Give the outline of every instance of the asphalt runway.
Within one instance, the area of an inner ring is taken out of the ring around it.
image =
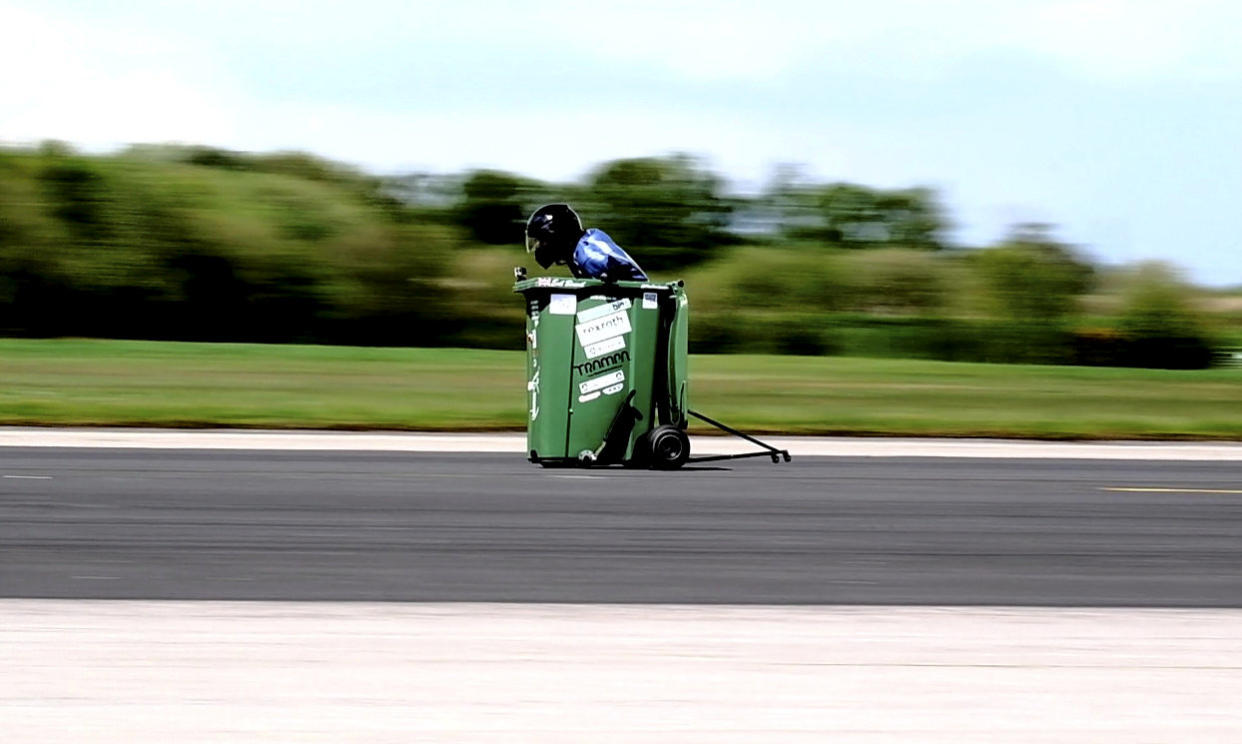
[[[377,453],[40,448],[0,448],[0,598],[41,598],[712,604],[863,604],[1142,607],[1242,607],[1242,474],[1237,463],[921,458],[801,458],[782,466],[759,460],[675,472],[544,470],[508,454]]]

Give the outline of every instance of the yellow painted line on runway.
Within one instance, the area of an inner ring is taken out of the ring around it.
[[[1214,489],[1192,488],[1146,487],[1104,487],[1099,490],[1114,492],[1147,493],[1182,493],[1205,494],[1229,494],[1242,495],[1242,489]]]

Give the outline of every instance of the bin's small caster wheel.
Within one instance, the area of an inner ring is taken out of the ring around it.
[[[647,435],[647,442],[644,448],[646,457],[651,467],[657,469],[668,470],[680,468],[688,461],[690,454],[690,444],[686,433],[678,427],[670,425],[665,425],[656,428]]]
[[[595,453],[590,450],[582,450],[578,456],[578,461],[580,466],[589,468],[595,465],[597,458]]]

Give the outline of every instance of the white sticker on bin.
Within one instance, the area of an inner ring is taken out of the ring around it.
[[[576,296],[572,294],[551,294],[548,309],[549,313],[555,315],[574,315],[577,305]]]
[[[579,384],[580,394],[585,395],[600,390],[617,386],[617,390],[611,392],[605,391],[607,395],[620,390],[620,386],[625,380],[624,370],[616,370],[616,371],[585,381]]]
[[[658,309],[658,295],[654,292],[644,292],[642,300],[642,305],[643,309]]]
[[[631,307],[631,301],[624,298],[583,310],[577,313],[577,318],[579,323],[585,323],[610,314],[622,311],[627,310]]]
[[[620,350],[625,348],[626,344],[625,340],[623,336],[617,336],[594,344],[590,344],[584,347],[584,351],[588,359],[594,359],[609,353]]]
[[[628,313],[624,311],[619,311],[585,322],[579,322],[575,327],[579,342],[585,348],[589,345],[629,333],[631,329]]]
[[[585,283],[581,281],[571,279],[556,277],[538,277],[536,281],[536,286],[541,287],[580,288],[585,287]]]

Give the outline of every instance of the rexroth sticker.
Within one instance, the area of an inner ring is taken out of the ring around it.
[[[624,311],[612,313],[588,322],[580,322],[575,327],[579,342],[584,347],[631,332],[631,328],[628,313]]]

